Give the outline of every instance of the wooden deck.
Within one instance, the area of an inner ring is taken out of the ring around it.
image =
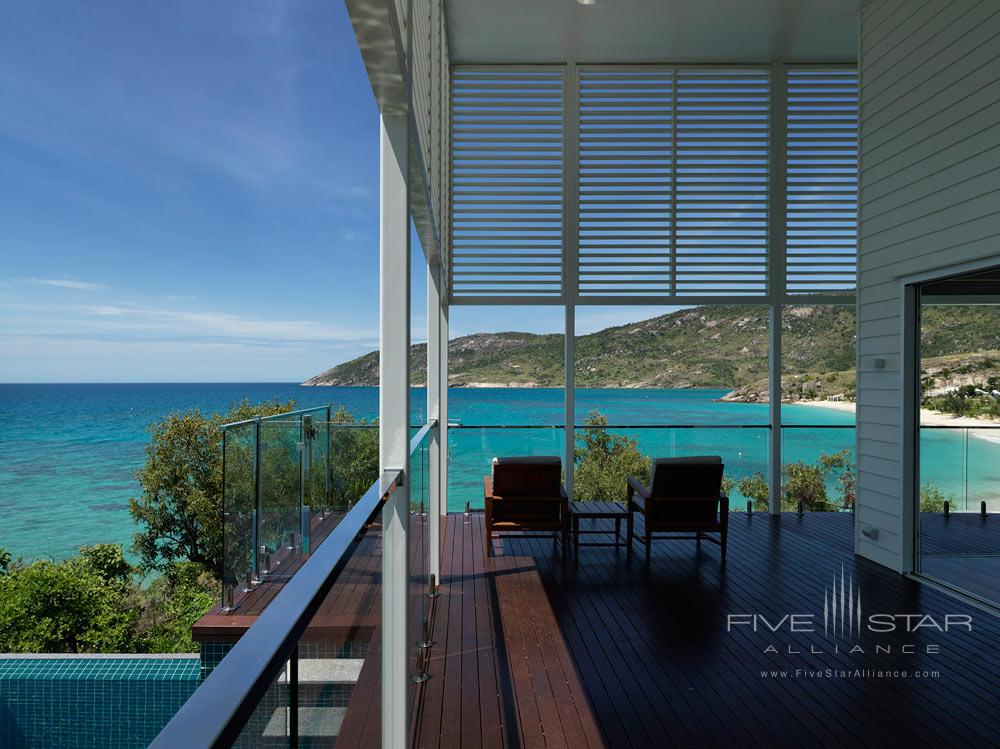
[[[430,680],[419,687],[413,744],[422,747],[612,746],[625,747],[768,745],[997,745],[1000,735],[1000,680],[996,650],[1000,625],[995,617],[853,555],[851,514],[731,515],[728,565],[720,566],[717,546],[706,544],[698,552],[694,541],[656,541],[648,568],[639,550],[628,564],[623,549],[585,547],[564,561],[551,540],[506,540],[495,545],[496,557],[486,558],[482,514],[450,515],[445,529],[441,595],[436,604]],[[863,634],[858,638],[823,637],[823,596],[841,570],[859,587],[864,613],[929,614],[942,623],[946,613],[973,616],[973,631],[936,632],[927,627],[912,633]],[[791,613],[818,615],[819,633],[769,633],[740,625],[727,632],[727,614],[756,614],[774,622]],[[940,529],[954,538],[963,524],[943,520]],[[885,677],[885,672],[905,670],[910,676]],[[883,672],[857,676],[858,668]],[[845,652],[858,643],[865,653]],[[927,653],[927,645],[938,645],[940,653]],[[832,677],[808,675],[830,669]]]

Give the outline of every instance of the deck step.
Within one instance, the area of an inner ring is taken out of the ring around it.
[[[300,737],[334,738],[338,736],[346,711],[346,707],[299,707],[298,712],[298,733]],[[283,737],[288,735],[289,715],[289,707],[280,707],[275,710],[263,733],[263,737]]]
[[[325,684],[352,684],[357,682],[364,660],[359,658],[300,658],[298,668],[298,680],[300,684],[320,685]],[[279,676],[278,683],[283,684],[287,683],[288,676],[287,669]]]

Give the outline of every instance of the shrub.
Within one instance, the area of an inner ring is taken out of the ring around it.
[[[10,567],[0,578],[0,652],[131,652],[135,649],[138,617],[135,601],[138,591],[132,580],[132,569],[125,559],[122,546],[106,544],[82,549],[80,555],[61,561],[42,560]]]
[[[735,482],[735,488],[742,495],[751,501],[754,511],[767,511],[769,503],[769,488],[767,480],[763,473],[759,472],[754,472],[753,474],[741,478]]]
[[[954,497],[951,495],[946,495],[938,486],[928,483],[921,485],[920,494],[920,512],[943,512],[945,500],[954,503]]]
[[[580,501],[614,501],[625,503],[627,499],[627,480],[631,475],[645,482],[649,481],[650,461],[639,452],[636,440],[624,436],[611,434],[607,431],[608,419],[595,410],[588,415],[583,424],[589,428],[580,430],[575,451],[574,498]]]

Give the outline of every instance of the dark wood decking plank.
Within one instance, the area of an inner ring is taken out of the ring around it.
[[[440,746],[448,749],[461,746],[462,735],[461,688],[461,653],[459,645],[462,629],[462,561],[463,547],[467,537],[467,533],[462,524],[461,516],[453,520],[455,531],[448,569],[447,587],[449,599],[446,633],[442,646],[444,655],[442,676],[443,685],[442,704],[442,716],[440,722]]]
[[[545,649],[553,647],[551,643],[540,643],[542,620],[545,612],[538,610],[539,602],[537,592],[542,586],[533,565],[522,562],[506,579],[506,592],[513,597],[513,604],[502,594],[500,598],[501,617],[506,629],[509,621],[515,623],[524,651],[531,683],[516,684],[517,689],[531,688],[539,712],[540,728],[547,747],[566,747],[573,746],[555,690],[545,654]],[[519,616],[513,618],[507,613],[512,605],[518,607]]]
[[[995,709],[998,704],[989,687],[980,690],[981,679],[976,676],[981,659],[982,648],[991,648],[988,638],[982,639],[975,633],[949,639],[939,654],[933,657],[913,658],[901,663],[897,659],[888,665],[898,668],[940,668],[962,673],[965,677],[962,692],[940,689],[930,693],[920,689],[912,690],[890,680],[880,692],[880,705],[856,696],[857,688],[839,682],[835,685],[849,700],[857,700],[854,712],[875,719],[890,708],[901,720],[895,735],[912,735],[916,741],[926,740],[928,733],[947,741],[957,730],[982,740],[992,740],[993,730],[982,724],[981,713],[975,709]],[[830,568],[839,569],[838,560],[862,585],[869,601],[877,599],[880,608],[901,613],[930,613],[940,606],[947,606],[947,611],[962,612],[962,605],[913,581],[902,578],[862,558],[837,559],[826,555],[823,548],[803,534],[794,534],[783,544],[787,550],[797,549],[804,559],[814,560],[821,555]],[[913,638],[884,634],[880,639],[898,647]],[[816,513],[816,523],[826,523],[824,514]],[[805,605],[806,599],[800,590],[794,592]],[[792,519],[786,514],[780,521],[783,526]],[[856,664],[846,660],[842,666],[849,668]],[[977,628],[985,621],[981,615],[977,619]],[[969,650],[970,641],[978,642],[973,650]],[[948,703],[947,709],[942,711],[942,703]]]
[[[610,584],[606,576],[607,569],[595,561],[615,552],[606,549],[591,555],[587,549],[587,565],[579,564],[571,571],[577,582],[567,581],[574,598],[575,618],[587,611],[586,620],[594,630],[594,641],[601,642],[613,654],[612,667],[635,703],[651,747],[668,742],[679,747],[696,743],[718,745],[732,741],[725,728],[716,718],[712,707],[703,701],[702,696],[687,689],[683,678],[664,680],[657,677],[656,658],[650,648],[655,639],[653,633],[641,631],[642,618],[628,606],[622,606],[620,585]],[[551,560],[546,572],[558,576],[560,569],[557,560]]]
[[[442,540],[441,561],[441,577],[439,588],[439,595],[435,602],[433,622],[431,636],[435,643],[430,652],[428,668],[431,678],[426,682],[422,700],[419,705],[419,715],[417,719],[412,742],[415,747],[435,747],[439,745],[444,685],[444,650],[447,638],[448,613],[451,599],[449,587],[447,581],[451,571],[451,551],[454,545],[455,523],[446,518],[442,518],[441,536]]]
[[[829,549],[808,540],[802,535],[782,527],[777,551],[783,557],[775,561],[785,573],[773,579],[766,590],[755,591],[762,583],[751,576],[733,586],[733,602],[742,602],[747,606],[767,611],[800,609],[806,611],[816,608],[816,599],[821,600],[822,591],[815,588],[815,582],[831,569],[838,569],[843,557],[828,555]],[[919,741],[922,733],[913,729],[924,721],[918,713],[912,714],[895,729],[889,729],[880,722],[879,716],[886,709],[893,709],[899,716],[906,716],[914,706],[895,700],[894,688],[890,685],[884,693],[883,704],[877,707],[866,700],[856,701],[854,687],[842,680],[834,679],[806,690],[797,690],[793,692],[817,705],[810,714],[823,714],[835,706],[839,706],[839,724],[859,737],[882,734],[890,741],[911,740]],[[804,637],[790,637],[803,652],[798,661],[790,657],[770,662],[770,667],[792,669],[805,666],[821,669],[830,664],[822,658],[809,656],[808,650],[810,643]],[[744,538],[750,552],[774,544],[775,538]],[[793,527],[801,528],[801,518],[788,514],[780,520],[779,528],[787,522]],[[769,527],[770,519],[761,524],[758,517],[756,531],[776,529]],[[839,663],[848,671],[858,664],[838,659]],[[780,682],[768,686],[772,692],[781,690]],[[923,727],[935,735],[939,732],[928,724]],[[800,558],[794,553],[796,545],[804,553]]]
[[[552,607],[536,570],[524,572],[521,578],[521,602],[530,614],[536,649],[541,658],[550,689],[553,696],[567,746],[572,747],[598,747],[604,745],[589,707],[584,688],[578,677],[562,635],[557,625]],[[550,732],[546,731],[546,744],[554,744],[549,740]]]
[[[517,595],[514,581],[520,566],[526,561],[519,558],[500,556],[493,559],[493,569],[500,608],[498,620],[499,636],[503,639],[508,657],[508,677],[512,686],[519,724],[516,731],[517,744],[528,749],[545,746],[545,735],[542,728],[544,707],[540,709],[539,702],[544,703],[545,695],[536,691],[531,663],[523,631],[527,624],[522,624],[523,611],[518,607],[505,607],[504,603]]]
[[[512,707],[505,709],[506,700],[500,687],[499,671],[506,658],[506,650],[498,646],[496,621],[495,590],[491,590],[491,581],[487,578],[486,561],[485,524],[482,517],[478,517],[470,529],[472,536],[472,573],[474,577],[475,615],[478,636],[477,647],[477,667],[479,680],[481,741],[484,749],[500,749],[511,744],[507,732],[511,721]]]
[[[464,539],[461,560],[462,581],[461,588],[462,623],[461,638],[461,678],[462,682],[461,703],[462,745],[468,747],[481,746],[482,729],[481,724],[478,649],[481,632],[477,624],[475,601],[476,594],[474,574],[474,559],[476,547],[474,534],[468,532]]]
[[[754,706],[750,709],[742,704],[732,706],[732,729],[760,737],[762,731],[772,737],[768,743],[786,743],[800,741],[832,742],[838,739],[826,725],[814,725],[810,718],[819,704],[792,683],[778,683],[768,688],[761,686],[759,671],[746,669],[746,664],[754,664],[758,670],[775,669],[775,661],[769,661],[758,652],[763,646],[738,631],[721,635],[718,651],[701,665],[700,682],[704,676],[717,701],[726,701],[727,693],[738,687],[750,693],[759,691],[775,695],[775,703],[781,705],[782,721],[768,720],[768,714]],[[654,544],[650,576],[666,579],[709,580],[714,578],[717,586],[724,577],[719,567],[718,548],[704,543],[700,552],[693,541],[667,541]],[[725,631],[725,616],[710,616],[699,623],[701,627],[721,633]],[[732,612],[756,611],[752,606],[748,609],[737,606]],[[725,577],[732,575],[735,568],[730,560]],[[730,605],[741,603],[737,597],[729,596]],[[734,556],[734,545],[731,538],[730,553]],[[696,669],[700,659],[696,658],[694,665]],[[786,668],[791,664],[781,662]]]
[[[653,740],[648,732],[646,719],[637,708],[638,690],[630,676],[623,681],[621,670],[622,659],[614,655],[615,639],[603,638],[593,628],[590,614],[579,618],[574,611],[575,598],[557,584],[548,590],[561,628],[569,640],[569,648],[585,686],[589,704],[596,711],[601,732],[608,746],[653,746]],[[549,550],[544,541],[531,544],[537,559]]]

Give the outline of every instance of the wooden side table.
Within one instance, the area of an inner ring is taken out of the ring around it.
[[[621,535],[621,523],[627,516],[627,512],[624,506],[616,502],[607,501],[591,502],[571,501],[569,505],[569,512],[572,525],[574,548],[577,553],[580,546],[612,546],[616,547],[624,546],[627,541]],[[581,534],[606,534],[611,531],[600,529],[580,530],[580,519],[613,519],[615,523],[615,539],[613,543],[601,542],[586,542],[581,544],[579,538]]]

